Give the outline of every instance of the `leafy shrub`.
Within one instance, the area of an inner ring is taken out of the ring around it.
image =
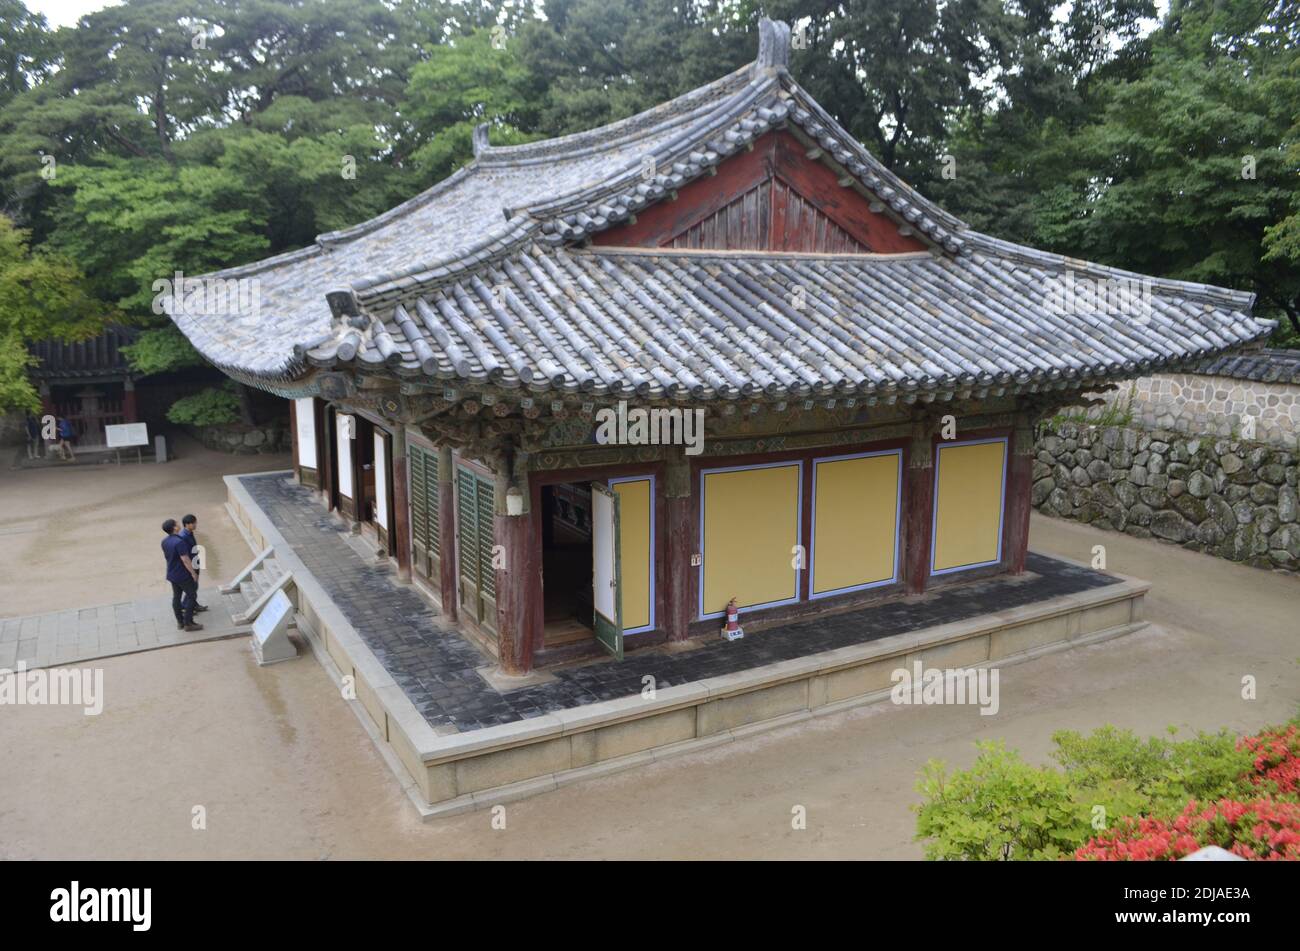
[[[1159,737],[1140,738],[1132,732],[1107,725],[1085,736],[1075,731],[1060,731],[1051,737],[1057,748],[1053,756],[1071,779],[1072,786],[1104,807],[1108,816],[1143,814],[1169,816],[1177,815],[1190,799],[1206,801],[1237,795],[1252,797],[1256,794],[1247,776],[1252,768],[1252,758],[1231,732],[1201,733],[1182,741]]]
[[[1295,724],[1240,739],[1225,731],[1179,740],[1164,737],[1140,738],[1131,731],[1105,726],[1087,735],[1065,730],[1053,735],[1054,758],[1061,768],[1032,766],[999,743],[979,743],[976,763],[969,769],[949,774],[942,763],[928,762],[917,786],[925,801],[918,807],[917,838],[926,840],[925,853],[929,859],[1052,859],[1070,855],[1121,816],[1171,820],[1183,813],[1188,801],[1255,800],[1262,792],[1285,797],[1296,793],[1300,779],[1300,737]]]
[[[203,426],[219,425],[233,423],[240,419],[239,400],[235,393],[227,388],[209,388],[178,400],[167,410],[167,417],[171,422],[184,425]]]
[[[929,800],[918,811],[917,838],[930,838],[924,850],[928,859],[996,860],[1058,857],[1067,854],[1088,836],[1090,828],[1078,809],[1065,776],[1057,771],[1035,767],[1022,761],[1016,751],[1008,751],[1001,742],[978,743],[979,754],[973,768],[948,775],[942,763],[932,761],[926,765],[918,790]]]
[[[1095,837],[1075,852],[1076,860],[1122,861],[1177,860],[1207,845],[1214,845],[1247,859],[1264,860],[1300,860],[1300,804],[1266,799],[1245,802],[1223,799],[1203,809],[1194,801],[1188,803],[1182,813],[1171,821],[1159,818],[1124,819],[1114,832]]]

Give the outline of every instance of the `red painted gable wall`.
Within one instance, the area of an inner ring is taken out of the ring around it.
[[[594,235],[593,243],[604,246],[665,247],[735,250],[902,253],[927,249],[916,237],[900,235],[897,224],[884,214],[871,212],[868,200],[852,187],[840,187],[836,173],[818,159],[808,159],[805,146],[787,131],[768,133],[755,141],[754,148],[722,163],[715,174],[699,178],[679,190],[676,200],[665,199],[641,212],[635,222]]]

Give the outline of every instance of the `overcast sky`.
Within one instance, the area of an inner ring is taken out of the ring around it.
[[[51,27],[68,26],[73,25],[83,15],[117,4],[118,0],[23,0],[29,10],[43,14]]]

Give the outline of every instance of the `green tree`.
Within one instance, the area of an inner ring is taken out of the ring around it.
[[[515,41],[507,41],[503,30],[480,29],[430,49],[428,59],[412,68],[404,109],[420,144],[413,156],[427,179],[436,182],[473,158],[472,135],[474,127],[483,121],[492,124],[491,139],[494,145],[512,144],[538,137],[520,130],[536,123],[533,78],[514,55]]]
[[[1287,18],[1280,19],[1262,4],[1240,2],[1226,5],[1192,4],[1176,5],[1154,42],[1151,67],[1137,79],[1107,83],[1104,106],[1096,120],[1049,147],[1067,151],[1073,160],[1054,187],[1042,189],[1034,200],[1036,236],[1048,247],[1151,274],[1255,290],[1261,315],[1282,314],[1300,332],[1300,264],[1289,251],[1287,219],[1297,206],[1297,166],[1292,145],[1300,95],[1300,77],[1293,45],[1299,7],[1285,4]]]
[[[51,339],[70,342],[86,339],[100,332],[111,312],[85,290],[83,274],[70,260],[52,254],[30,251],[27,233],[17,228],[7,216],[0,215],[0,412],[15,410],[40,410],[40,400],[26,373],[34,363],[28,349],[28,343]]]
[[[543,99],[535,131],[554,136],[588,129],[637,113],[720,77],[753,59],[757,40],[753,28],[759,12],[749,4],[737,5],[708,0],[696,3],[679,3],[674,0],[553,0],[545,5],[546,19],[526,22],[519,27],[519,57],[532,75]]]

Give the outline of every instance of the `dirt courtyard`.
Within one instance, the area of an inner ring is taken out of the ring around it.
[[[224,474],[287,468],[291,464],[287,453],[237,456],[209,451],[196,441],[181,436],[175,447],[179,457],[164,464],[128,462],[17,470],[9,468],[10,450],[6,448],[0,475],[0,618],[171,595],[163,577],[160,524],[165,518],[196,514],[212,578],[230,579],[249,559],[248,548],[225,510]]]
[[[1135,635],[1003,669],[1000,712],[981,717],[976,707],[865,707],[506,805],[504,830],[488,811],[421,823],[369,739],[322,669],[310,658],[258,669],[243,638],[160,650],[103,661],[106,703],[102,716],[87,717],[76,707],[0,707],[0,858],[582,858],[919,858],[922,848],[912,840],[917,772],[930,757],[967,765],[978,739],[1002,738],[1035,760],[1045,757],[1053,730],[1115,723],[1150,735],[1167,727],[1249,730],[1290,717],[1300,704],[1300,579],[1236,565],[1160,544],[1034,516],[1031,543],[1036,550],[1090,561],[1094,544],[1105,545],[1109,568],[1153,581],[1146,612],[1154,625]],[[53,609],[55,601],[94,604],[125,596],[157,596],[161,582],[157,521],[192,509],[213,553],[214,575],[226,580],[249,554],[225,511],[221,473],[285,465],[284,458],[216,456],[193,448],[181,462],[140,472],[0,473],[0,616]],[[1242,677],[1257,678],[1258,700],[1242,699]],[[807,829],[792,829],[794,807],[806,808]]]

